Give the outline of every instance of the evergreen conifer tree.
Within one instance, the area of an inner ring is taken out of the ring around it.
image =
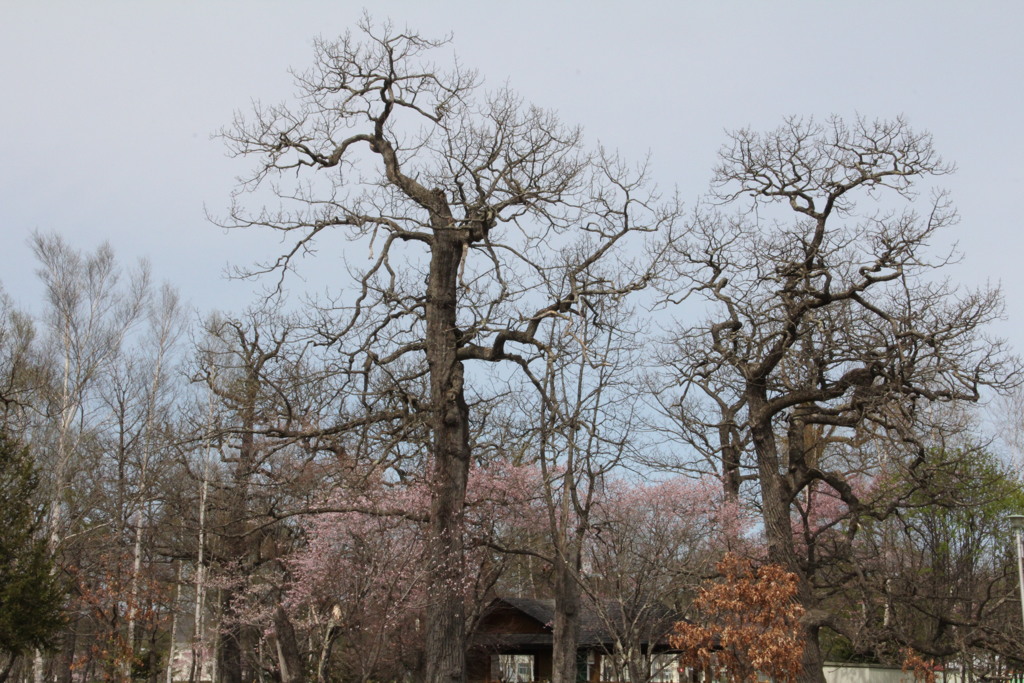
[[[48,647],[63,622],[64,591],[53,569],[53,560],[45,538],[38,532],[42,522],[42,511],[33,498],[40,482],[28,450],[0,429],[0,683],[5,682],[19,656],[36,649]]]

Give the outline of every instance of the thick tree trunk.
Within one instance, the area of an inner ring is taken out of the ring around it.
[[[803,634],[804,648],[802,662],[802,672],[800,681],[811,683],[824,683],[825,679],[823,671],[824,660],[819,641],[819,627],[815,624],[810,624],[805,626]]]
[[[255,423],[254,415],[257,398],[259,368],[247,367],[248,379],[247,393],[240,414],[243,429],[231,488],[227,493],[225,511],[228,521],[225,526],[224,559],[237,564],[238,570],[246,577],[251,576],[254,561],[251,547],[246,537],[250,504],[250,480],[256,457],[256,444],[252,433]],[[253,650],[258,639],[246,628],[236,622],[233,612],[237,591],[233,588],[224,588],[221,592],[221,616],[230,623],[226,628],[222,625],[219,631],[218,664],[220,679],[223,683],[250,683],[256,679],[252,668]]]
[[[278,664],[282,683],[300,683],[304,680],[302,659],[299,650],[293,626],[283,607],[278,603],[274,616],[275,636]]]
[[[734,442],[730,425],[724,423],[719,429],[719,437],[721,448],[722,481],[727,501],[738,501],[742,479],[742,475],[740,459],[740,449]]]
[[[768,558],[770,562],[780,565],[797,576],[799,582],[798,599],[809,615],[816,613],[816,601],[810,584],[796,553],[790,514],[792,495],[786,474],[782,471],[771,420],[766,417],[759,419],[764,413],[758,409],[764,404],[756,399],[751,401],[751,434],[757,458],[762,498],[762,514],[768,548]],[[803,667],[798,680],[802,683],[824,683],[823,659],[818,640],[818,624],[809,621],[802,630],[803,654]]]
[[[769,560],[784,567],[799,578],[799,589],[797,599],[807,612],[808,618],[817,613],[816,601],[809,583],[796,556],[793,544],[793,534],[789,520],[789,505],[779,497],[784,495],[778,481],[772,482],[766,488],[762,479],[763,500],[762,502],[765,531],[769,547]],[[824,663],[818,639],[818,624],[806,618],[801,638],[803,646],[802,671],[798,680],[804,683],[824,683],[823,667]]]
[[[239,625],[235,624],[225,627],[222,623],[218,632],[217,660],[218,678],[219,683],[243,683],[242,669],[241,636]],[[234,600],[234,591],[224,588],[221,592],[220,614],[226,616],[231,614]]]
[[[580,629],[580,587],[574,574],[574,568],[567,565],[568,560],[563,560],[556,569],[555,588],[555,606],[552,673],[552,683],[575,683],[577,672],[577,653]]]
[[[426,682],[431,683],[463,683],[466,679],[465,662],[466,644],[465,621],[463,517],[470,456],[468,407],[464,397],[463,368],[457,357],[459,339],[456,324],[457,279],[462,250],[459,233],[447,227],[434,232],[426,305],[426,355],[430,374],[432,443],[431,492],[431,512],[429,528],[430,576],[429,603],[426,619]]]
[[[218,678],[219,683],[250,683],[243,674],[243,636],[241,626],[237,623],[221,623],[218,630],[216,651]],[[232,615],[235,597],[235,591],[224,587],[220,592],[220,613],[223,619]]]

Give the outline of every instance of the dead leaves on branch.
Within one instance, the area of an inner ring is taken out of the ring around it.
[[[682,651],[681,665],[709,672],[712,679],[734,682],[755,682],[766,676],[778,682],[795,681],[801,670],[803,648],[800,621],[805,609],[795,602],[798,588],[796,575],[775,564],[768,564],[755,568],[750,562],[728,552],[718,564],[719,579],[706,582],[692,605],[701,622],[678,622],[669,642]]]

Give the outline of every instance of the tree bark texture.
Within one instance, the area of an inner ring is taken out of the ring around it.
[[[798,600],[810,616],[817,613],[815,596],[807,575],[797,555],[790,515],[793,494],[785,474],[782,470],[775,434],[760,391],[748,389],[750,411],[751,437],[757,457],[757,461],[762,500],[762,515],[768,549],[768,560],[783,567],[798,577]],[[818,640],[819,626],[805,619],[802,631],[803,659],[801,674],[798,680],[802,683],[824,683],[823,658]]]
[[[463,245],[460,233],[443,224],[435,227],[429,274],[426,310],[426,354],[430,376],[432,444],[431,495],[431,513],[429,530],[430,590],[431,602],[428,607],[426,636],[427,662],[426,680],[430,683],[458,683],[466,680],[465,662],[466,636],[465,632],[463,514],[470,458],[468,405],[465,401],[463,367],[457,356],[459,340],[456,324],[457,280]]]
[[[258,369],[248,368],[250,385],[246,387],[246,396],[240,416],[243,429],[231,489],[227,492],[225,512],[228,518],[223,541],[225,560],[237,563],[239,568],[248,576],[252,565],[251,552],[246,536],[250,491],[250,476],[255,460],[256,446],[252,432],[255,424],[256,383]],[[255,641],[247,632],[246,628],[235,620],[233,614],[238,591],[231,587],[223,587],[220,592],[220,613],[229,623],[220,625],[218,632],[218,670],[221,683],[249,683],[253,678],[251,668],[253,657],[251,648]]]
[[[564,559],[557,564],[555,584],[555,606],[552,674],[553,683],[575,683],[577,672],[577,651],[580,633],[580,614],[581,590],[573,569]]]
[[[281,683],[300,683],[304,680],[303,671],[303,664],[296,637],[294,628],[283,607],[278,603],[274,614],[275,638]]]

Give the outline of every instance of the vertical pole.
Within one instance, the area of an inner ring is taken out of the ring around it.
[[[1018,583],[1021,599],[1021,607],[1022,625],[1024,625],[1024,555],[1022,555],[1022,531],[1019,526],[1015,528],[1015,540],[1018,564]]]

